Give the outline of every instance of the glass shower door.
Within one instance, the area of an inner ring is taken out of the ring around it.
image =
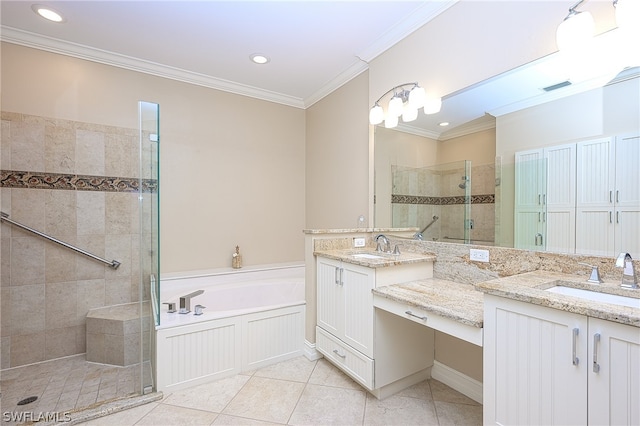
[[[159,231],[159,104],[139,101],[140,157],[139,199],[140,223],[140,293],[141,309],[146,314],[141,316],[141,327],[143,331],[143,341],[141,347],[141,357],[143,368],[141,372],[141,388],[143,393],[149,392],[153,386],[151,362],[154,346],[152,327],[159,324],[160,300],[159,274],[160,270]],[[148,319],[153,316],[153,322]]]

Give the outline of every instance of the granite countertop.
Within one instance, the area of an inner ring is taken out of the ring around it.
[[[357,249],[345,249],[325,250],[315,251],[314,255],[345,262],[366,267],[375,268],[394,266],[406,264],[426,262],[434,262],[437,257],[433,254],[424,254],[409,252],[403,252],[399,255],[396,255],[376,252],[374,248],[364,247]],[[376,258],[358,257],[357,255],[374,255]]]
[[[373,294],[415,307],[428,312],[471,326],[479,328],[483,328],[483,293],[476,290],[472,284],[463,284],[436,278],[431,278],[411,282],[386,286],[373,289]]]
[[[572,275],[542,271],[536,271],[479,283],[476,287],[484,293],[494,295],[561,310],[629,325],[640,327],[640,308],[629,307],[608,303],[587,300],[573,296],[552,293],[544,290],[556,285],[560,285],[635,298],[640,298],[640,290],[625,289],[620,287],[620,283],[606,282],[602,284],[593,284],[586,282],[584,278]]]

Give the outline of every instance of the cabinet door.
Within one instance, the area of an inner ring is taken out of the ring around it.
[[[543,149],[518,152],[515,157],[515,201],[514,224],[514,247],[531,250],[544,250],[546,240],[543,214],[544,210],[546,167],[546,161],[543,157]]]
[[[577,143],[577,169],[576,212],[576,254],[613,256],[615,250],[614,241],[614,186],[615,162],[612,138],[605,138]]]
[[[562,253],[575,253],[575,212],[576,202],[575,198],[576,186],[576,144],[565,144],[544,148],[544,157],[547,161],[547,180],[546,193],[543,198],[547,213],[542,215],[546,220],[546,232],[547,240],[545,246],[547,251]]]
[[[616,206],[615,219],[615,254],[622,252],[629,252],[633,258],[640,258],[640,220],[640,135],[625,135],[616,138],[615,153],[616,160],[615,187],[615,202]]]
[[[484,299],[484,369],[483,398],[484,424],[506,424],[585,425],[587,420],[587,375],[586,371],[587,355],[587,317],[485,294]]]
[[[589,374],[588,419],[590,425],[640,425],[640,328],[634,327],[593,318],[589,318]]]
[[[340,262],[318,257],[317,263],[317,324],[328,332],[338,337],[342,332],[344,305],[344,297],[340,275],[341,273],[341,266]]]
[[[372,291],[375,285],[375,273],[372,269],[355,265],[343,264],[343,279],[344,305],[343,318],[344,316],[344,329],[343,340],[355,349],[361,352],[371,358],[373,358],[373,343],[374,325],[373,295]]]

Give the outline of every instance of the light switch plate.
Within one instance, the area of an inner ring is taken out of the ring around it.
[[[355,237],[357,238],[353,238],[353,246],[356,247],[365,247],[366,241],[364,237]]]
[[[472,261],[485,262],[489,262],[489,252],[488,250],[478,249],[470,249],[470,260]]]

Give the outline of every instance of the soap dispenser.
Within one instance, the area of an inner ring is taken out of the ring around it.
[[[239,246],[236,246],[235,251],[232,256],[232,268],[237,269],[241,268],[242,266],[242,255],[241,255],[239,250]]]

